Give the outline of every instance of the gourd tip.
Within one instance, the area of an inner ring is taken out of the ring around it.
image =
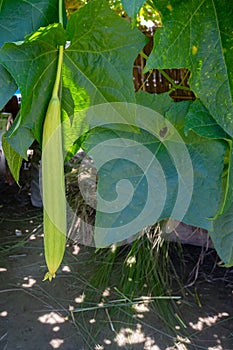
[[[43,281],[46,281],[48,278],[51,283],[52,279],[56,277],[55,273],[53,274],[52,274],[48,271],[45,275],[43,279]]]

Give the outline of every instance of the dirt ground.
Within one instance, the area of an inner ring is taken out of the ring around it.
[[[180,272],[178,257],[174,256],[174,263],[177,268],[177,274],[182,282],[183,288],[175,283],[171,294],[178,297],[174,314],[177,323],[169,330],[152,305],[147,301],[135,305],[134,313],[130,313],[126,307],[110,308],[88,302],[86,294],[91,276],[96,267],[93,261],[94,249],[84,247],[72,246],[68,248],[62,265],[55,280],[51,283],[42,281],[46,268],[43,253],[42,211],[31,206],[28,194],[29,188],[26,180],[20,190],[16,185],[8,186],[1,178],[0,185],[0,304],[0,350],[38,350],[56,349],[65,350],[112,350],[116,349],[149,350],[192,350],[196,349],[217,350],[233,350],[233,269],[227,269],[219,266],[215,251],[210,249],[204,255],[201,248],[188,245],[183,246],[183,253],[185,268]],[[115,299],[122,300],[113,285],[102,294],[106,299],[110,293]],[[96,296],[102,293],[97,289],[91,288]],[[116,272],[115,281],[119,277]]]

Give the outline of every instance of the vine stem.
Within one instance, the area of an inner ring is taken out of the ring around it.
[[[59,51],[58,62],[57,69],[56,78],[53,89],[52,96],[53,98],[58,96],[59,86],[60,88],[61,74],[62,68],[63,56],[64,48],[63,46],[59,46]]]
[[[145,59],[147,60],[148,58],[148,56],[141,50],[139,54]]]
[[[146,84],[150,77],[153,72],[153,70],[150,70],[148,76],[147,76],[145,81],[143,81],[143,82],[139,89],[137,90],[140,91],[141,91]]]
[[[59,46],[59,51],[57,69],[56,78],[53,89],[52,96],[53,98],[58,96],[59,89],[60,85],[61,77],[62,65],[63,59],[64,47],[63,46]],[[63,27],[63,0],[59,0],[59,10],[58,8],[59,14],[59,22]]]
[[[188,87],[182,85],[187,75],[187,72],[184,78],[181,82],[180,84],[176,84],[170,76],[162,69],[156,69],[171,83],[172,87],[172,88],[169,93],[173,92],[174,90],[179,89],[189,91],[191,91],[192,90]],[[142,51],[140,51],[140,55],[145,59],[147,60],[148,58],[148,56]],[[151,74],[152,74],[153,70],[150,70],[150,73],[147,79],[148,79]]]
[[[164,70],[160,69],[157,70],[172,84],[172,88],[171,92],[177,89],[186,90],[186,91],[190,91],[190,88],[185,86],[179,85],[181,84],[176,84],[173,80]]]
[[[59,0],[59,24],[60,22],[63,27],[63,0]]]

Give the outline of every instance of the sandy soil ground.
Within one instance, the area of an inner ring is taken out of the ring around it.
[[[74,246],[67,248],[66,256],[55,280],[51,283],[42,281],[46,268],[43,253],[43,243],[42,214],[41,210],[32,207],[28,195],[29,188],[25,182],[20,190],[16,185],[8,186],[1,179],[0,188],[0,315],[0,350],[11,350],[19,349],[28,350],[54,349],[67,350],[84,350],[88,349],[97,350],[129,349],[136,350],[192,350],[196,349],[217,350],[233,350],[233,269],[226,269],[218,266],[218,259],[214,250],[209,250],[202,254],[200,248],[187,245],[183,247],[183,253],[185,264],[182,279],[183,289],[175,282],[172,294],[178,296],[176,316],[177,323],[169,330],[160,318],[151,304],[146,303],[135,306],[133,314],[128,313],[124,306],[116,312],[110,308],[102,308],[88,302],[84,296],[89,285],[90,276],[97,267],[90,262],[94,254],[94,249]],[[113,286],[109,286],[107,293],[116,298],[116,291]],[[180,275],[177,257],[173,260]],[[103,292],[93,289],[96,294]],[[118,279],[117,272],[113,279]]]

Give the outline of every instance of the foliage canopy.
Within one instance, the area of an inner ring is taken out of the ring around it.
[[[72,121],[73,115],[86,108],[105,103],[132,103],[147,107],[164,116],[179,132],[189,152],[193,167],[194,181],[193,193],[189,207],[183,218],[185,223],[205,228],[209,231],[217,251],[226,265],[233,265],[233,173],[232,148],[233,126],[233,64],[233,7],[230,1],[206,0],[195,0],[191,2],[176,0],[154,0],[147,3],[143,0],[122,0],[122,6],[132,21],[119,17],[110,7],[109,1],[101,0],[90,0],[69,16],[67,23],[63,26],[59,17],[57,0],[51,0],[44,2],[37,0],[22,1],[18,0],[0,1],[0,84],[1,88],[0,109],[4,106],[19,86],[22,96],[21,110],[12,127],[5,135],[3,142],[5,152],[12,172],[17,181],[22,158],[26,157],[27,150],[35,138],[41,145],[43,123],[55,79],[59,45],[66,45],[63,59],[61,96],[62,100],[62,119]],[[145,72],[155,69],[180,68],[188,68],[191,73],[189,84],[196,97],[195,101],[174,103],[167,92],[158,96],[140,92],[135,94],[132,77],[132,70],[135,58],[148,41],[135,25],[137,15],[143,4],[149,4],[160,16],[163,26],[157,29],[154,38],[154,47],[147,61]],[[105,127],[97,127],[91,130],[85,130],[85,137],[77,141],[74,133],[68,141],[64,140],[66,151],[75,152],[80,145],[88,152],[100,142],[115,138],[127,138],[142,144],[157,156],[164,172],[168,190],[164,208],[159,219],[170,217],[178,192],[178,173],[166,149],[159,139],[143,130],[129,130],[112,126]],[[137,215],[139,208],[139,202],[144,200],[145,193],[143,188],[144,176],[135,166],[124,160],[116,160],[111,166],[112,177],[104,178],[105,168],[99,174],[99,189],[102,196],[107,197],[121,177],[123,168],[127,179],[131,181],[138,193],[127,208],[121,212],[121,217],[110,217],[97,210],[97,220],[99,224],[109,219],[112,226],[116,225],[118,220]],[[65,130],[67,134],[72,131]]]

